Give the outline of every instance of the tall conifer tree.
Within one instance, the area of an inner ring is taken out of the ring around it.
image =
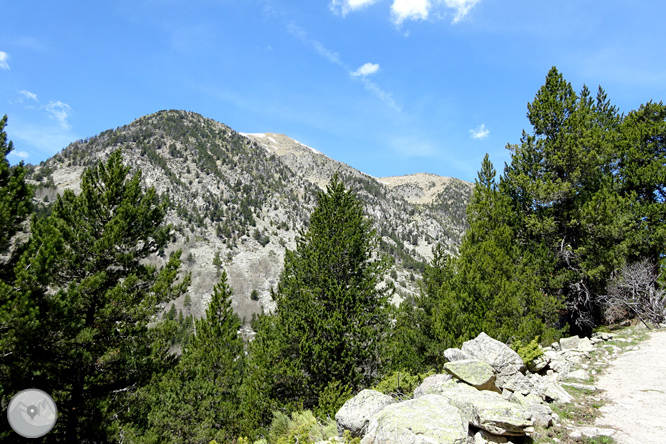
[[[140,172],[128,178],[129,168],[123,165],[120,151],[115,151],[105,162],[83,172],[79,196],[68,190],[55,202],[51,216],[33,222],[31,242],[17,265],[16,295],[27,294],[23,308],[24,322],[15,328],[23,334],[23,347],[11,363],[10,387],[15,390],[27,387],[37,387],[51,393],[58,405],[59,417],[55,431],[44,437],[49,442],[97,442],[109,440],[115,426],[114,421],[126,411],[131,394],[169,363],[165,339],[160,334],[160,328],[148,329],[147,326],[165,303],[181,294],[189,283],[187,279],[180,284],[175,283],[180,265],[179,254],[174,254],[160,270],[141,261],[167,244],[169,228],[163,225],[165,206],[159,203],[154,189],[143,192],[140,185]]]
[[[177,366],[156,379],[139,396],[146,412],[144,423],[133,424],[127,432],[132,442],[143,443],[206,444],[214,439],[219,442],[231,442],[239,433],[238,423],[240,415],[238,392],[240,386],[244,359],[243,342],[237,331],[241,328],[240,318],[231,309],[232,291],[228,284],[226,271],[222,271],[219,283],[215,285],[212,297],[206,312],[206,317],[196,321],[195,334],[184,349]]]
[[[364,217],[362,205],[353,192],[346,189],[336,174],[328,185],[326,192],[319,192],[317,206],[312,214],[308,228],[300,233],[295,251],[287,251],[285,264],[277,289],[272,295],[278,306],[273,318],[263,321],[252,348],[249,371],[255,373],[246,384],[262,385],[265,396],[279,404],[311,408],[317,404],[319,393],[330,383],[336,381],[353,390],[368,386],[377,376],[382,363],[379,346],[387,324],[386,306],[389,288],[377,289],[388,267],[388,260],[376,258],[376,236],[369,220]],[[269,418],[265,415],[261,420],[265,422]]]

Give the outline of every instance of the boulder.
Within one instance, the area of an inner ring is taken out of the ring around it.
[[[479,390],[490,390],[500,392],[495,385],[495,375],[493,367],[485,361],[465,359],[451,362],[444,364],[444,370],[460,380],[474,387]]]
[[[451,362],[456,361],[470,359],[471,357],[466,354],[461,350],[457,348],[449,348],[444,351],[444,358],[445,358],[447,362]]]
[[[547,400],[558,403],[567,403],[572,402],[574,398],[565,390],[560,385],[556,383],[551,381],[546,383],[544,387],[542,392],[542,396]]]
[[[531,394],[524,396],[518,393],[514,393],[509,399],[509,401],[516,403],[529,410],[531,414],[531,418],[534,422],[536,426],[549,427],[553,424],[553,410],[548,406],[543,404],[541,398],[533,394]]]
[[[469,424],[495,435],[512,436],[523,436],[532,431],[534,422],[529,411],[521,406],[503,399],[500,394],[488,391],[468,390],[457,387],[444,390],[441,395],[453,405],[459,408],[463,417]]]
[[[473,358],[484,361],[491,365],[494,369],[496,373],[496,385],[501,388],[504,382],[516,373],[524,371],[526,367],[519,355],[513,350],[505,344],[490,337],[486,334],[482,332],[477,338],[463,343],[461,351]]]
[[[345,430],[349,430],[353,437],[360,437],[364,435],[371,417],[375,414],[381,411],[386,407],[396,402],[392,397],[373,390],[366,389],[347,401],[340,409],[335,416],[339,435],[342,436]]]
[[[528,366],[528,370],[533,373],[536,373],[540,371],[546,367],[549,363],[551,359],[546,355],[544,354],[534,359]]]
[[[561,350],[570,350],[577,349],[580,341],[580,338],[577,336],[574,336],[566,338],[561,338],[559,342]]]
[[[531,392],[533,388],[533,384],[531,380],[526,376],[521,373],[516,373],[510,377],[503,383],[502,388],[508,390],[512,392],[517,392],[526,395]]]
[[[450,444],[466,444],[468,435],[468,425],[462,418],[458,409],[441,396],[437,395],[423,395],[421,397],[396,404],[389,405],[373,416],[368,426],[366,435],[361,439],[361,444],[429,444],[433,443]]]
[[[583,337],[579,342],[577,349],[580,351],[584,352],[588,352],[594,350],[594,345],[590,339],[586,337]]]
[[[450,374],[437,374],[425,378],[421,384],[414,390],[413,398],[418,398],[427,394],[440,394],[443,390],[454,387],[458,385]],[[468,388],[472,389],[474,388],[470,387]]]
[[[589,380],[589,373],[583,369],[579,369],[568,373],[566,378],[573,379],[584,381]]]

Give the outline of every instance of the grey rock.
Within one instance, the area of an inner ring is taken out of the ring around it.
[[[590,377],[588,372],[582,369],[579,369],[568,373],[567,376],[568,379],[574,379],[578,380],[583,381],[589,380],[589,376]]]
[[[581,339],[577,336],[573,336],[571,337],[565,338],[561,338],[559,342],[562,350],[572,350],[578,348],[578,345]]]
[[[461,349],[455,348],[449,348],[444,351],[444,358],[445,358],[447,362],[451,362],[455,361],[471,359],[471,357],[460,350]]]
[[[589,338],[585,337],[580,340],[577,348],[579,351],[588,352],[594,350],[594,345]]]
[[[546,367],[549,363],[551,359],[546,355],[544,354],[534,359],[528,366],[528,370],[533,373],[536,373],[540,371]]]
[[[495,384],[495,375],[493,367],[485,361],[465,359],[444,364],[444,370],[460,380],[474,387],[479,390],[489,390],[499,392]]]
[[[526,367],[519,355],[513,350],[505,344],[490,337],[486,334],[482,332],[478,337],[463,344],[461,349],[466,354],[476,359],[484,361],[491,365],[494,369],[497,375],[496,385],[501,388],[503,383],[516,373],[524,371]]]
[[[458,409],[441,396],[437,395],[425,395],[418,398],[388,406],[373,416],[369,424],[366,435],[361,439],[361,444],[430,444],[434,443],[449,444],[466,444],[468,435],[468,423],[462,418]]]
[[[495,435],[514,436],[523,436],[533,430],[534,422],[531,418],[531,413],[521,405],[504,400],[500,394],[488,391],[468,390],[460,388],[452,388],[444,391],[441,396],[445,398],[453,405],[459,408],[463,417],[469,424],[484,430]]]
[[[533,384],[531,380],[526,376],[521,373],[516,373],[510,377],[503,383],[502,388],[525,395],[531,392],[533,388]]]
[[[425,378],[421,384],[414,390],[413,397],[415,399],[427,394],[440,394],[444,389],[455,387],[457,383],[450,374],[437,374]],[[471,386],[470,389],[474,389]]]
[[[360,437],[364,435],[371,417],[375,414],[381,411],[386,407],[396,402],[392,397],[373,390],[366,389],[347,401],[340,409],[335,416],[339,435],[342,436],[345,430],[349,430],[353,437]]]
[[[551,381],[546,383],[544,387],[542,392],[542,396],[546,399],[558,403],[567,403],[572,402],[574,398],[567,392],[561,387],[563,386]]]

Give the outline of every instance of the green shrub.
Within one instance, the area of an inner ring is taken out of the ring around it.
[[[311,444],[320,441],[327,440],[337,435],[337,426],[335,421],[331,419],[322,424],[318,421],[310,410],[298,412],[293,412],[290,417],[283,413],[278,411],[274,411],[272,420],[268,435],[268,443],[273,444]]]
[[[314,410],[318,418],[332,418],[348,399],[353,398],[351,390],[347,385],[342,385],[341,381],[334,380],[327,385],[319,395],[318,404],[317,408]]]
[[[538,336],[531,341],[527,344],[522,341],[518,340],[514,342],[511,346],[514,351],[516,351],[526,365],[530,365],[534,360],[544,354],[543,350],[538,342],[539,338]]]
[[[395,371],[388,375],[374,387],[374,390],[400,399],[412,397],[411,396],[413,392],[423,381],[427,377],[436,373],[432,370],[428,372],[420,374],[412,374],[402,371]]]

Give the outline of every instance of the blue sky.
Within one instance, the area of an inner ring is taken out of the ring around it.
[[[594,92],[600,84],[624,114],[650,100],[663,101],[666,95],[666,3],[652,0],[616,1],[563,0],[558,2],[493,0],[192,0],[38,1],[3,1],[3,25],[0,29],[0,113],[9,115],[7,131],[16,146],[9,161],[38,163],[73,142],[162,109],[185,109],[222,122],[240,132],[280,132],[375,177],[428,172],[473,181],[484,154],[488,152],[498,171],[509,158],[506,143],[517,143],[523,129],[529,129],[525,112],[551,66],[556,66],[577,92],[586,83]]]

